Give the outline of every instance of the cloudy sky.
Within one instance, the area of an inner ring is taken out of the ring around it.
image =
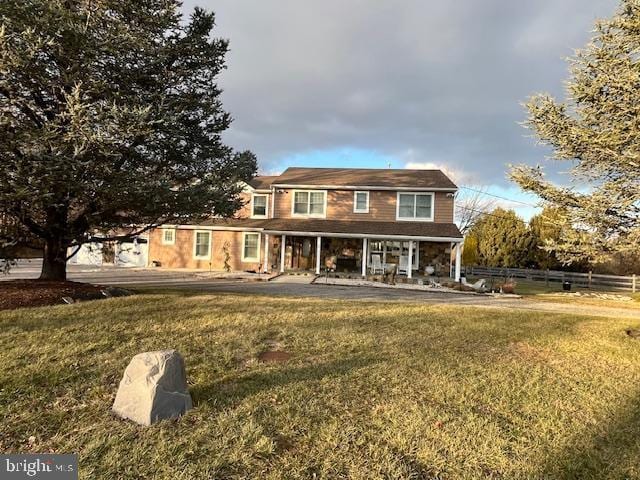
[[[231,40],[226,70],[219,81],[224,89],[223,102],[236,120],[225,138],[234,147],[256,152],[262,173],[277,173],[289,166],[333,166],[383,168],[442,168],[451,173],[459,184],[481,185],[500,195],[527,201],[505,176],[508,163],[542,164],[546,153],[518,123],[526,117],[521,104],[532,93],[543,91],[562,97],[568,67],[564,59],[589,40],[595,19],[613,14],[618,0],[394,0],[186,0],[184,10],[189,13],[195,5],[216,11],[218,35]],[[529,216],[525,208],[519,213]]]

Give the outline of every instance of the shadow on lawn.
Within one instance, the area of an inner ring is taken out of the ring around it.
[[[376,364],[382,360],[364,356],[357,356],[336,361],[290,368],[284,367],[250,373],[232,380],[228,380],[202,385],[197,385],[192,388],[191,392],[195,405],[201,405],[211,403],[226,405],[238,403],[251,396],[273,388],[308,381],[319,381],[323,379],[344,376],[355,370]]]
[[[610,421],[604,425],[588,428],[572,439],[565,448],[551,454],[546,463],[542,467],[538,478],[580,479],[623,478],[637,478],[640,473],[640,464],[638,460],[640,456],[640,391],[636,391],[633,399],[625,404],[616,411]]]
[[[531,343],[539,346],[552,345],[561,340],[579,335],[581,326],[598,319],[560,314],[532,313],[509,315],[501,311],[482,310],[477,312],[462,311],[460,318],[455,316],[456,312],[442,312],[421,307],[412,307],[412,311],[407,309],[396,316],[387,312],[374,311],[369,314],[347,320],[323,319],[309,323],[306,328],[312,332],[333,332],[336,328],[370,337],[379,350],[386,349],[394,354],[420,358],[435,356],[439,363],[450,362],[456,367],[461,359],[481,365],[501,359],[505,351],[509,353],[512,345],[521,342]]]

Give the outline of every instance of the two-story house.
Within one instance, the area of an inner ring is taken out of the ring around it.
[[[451,258],[452,248],[464,240],[454,221],[454,197],[458,187],[440,170],[359,169],[341,168],[290,168],[278,176],[262,176],[254,178],[244,192],[245,205],[232,220],[215,218],[196,225],[165,225],[152,231],[149,240],[149,261],[163,267],[222,270],[226,267],[238,271],[284,272],[302,270],[319,273],[326,268],[365,275],[393,267],[408,277],[428,271],[440,276],[460,276],[460,248],[456,248],[455,268]]]

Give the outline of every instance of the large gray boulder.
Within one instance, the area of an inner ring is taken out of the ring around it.
[[[163,419],[177,418],[192,408],[192,400],[187,387],[185,367],[183,359],[177,351],[173,350],[146,352],[134,356],[125,371],[119,387],[112,410],[119,416],[147,426]]]

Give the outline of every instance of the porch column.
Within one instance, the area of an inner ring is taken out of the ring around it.
[[[456,254],[455,275],[455,280],[456,282],[460,281],[461,273],[461,243],[457,243],[456,246]]]
[[[282,233],[281,237],[280,268],[280,272],[284,274],[285,268],[285,261],[286,241],[286,235]]]
[[[450,244],[450,254],[449,252],[450,260],[450,269],[449,278],[453,278],[454,275],[453,270],[453,260],[452,256],[453,250],[455,244],[452,241]]]
[[[321,256],[321,243],[322,237],[318,236],[316,240],[316,274],[318,275],[320,274],[321,262],[320,258]]]
[[[269,262],[269,234],[264,234],[265,239],[264,252],[264,257],[263,270],[265,273],[269,271],[270,267]]]
[[[407,278],[412,278],[412,270],[413,264],[412,266],[413,248],[413,241],[409,241],[408,256]]]
[[[367,250],[368,242],[367,238],[363,238],[362,259],[362,276],[366,278],[367,268],[367,259],[368,255]]]

